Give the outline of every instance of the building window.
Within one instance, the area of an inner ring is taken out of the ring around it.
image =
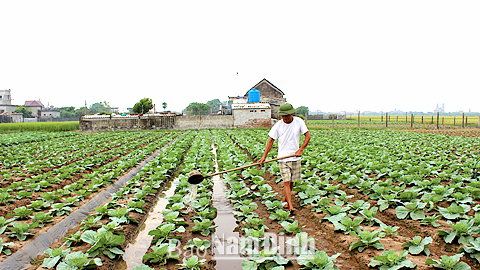
[[[2,99],[2,96],[0,96],[0,99]]]
[[[265,110],[261,110],[261,112],[265,112]]]

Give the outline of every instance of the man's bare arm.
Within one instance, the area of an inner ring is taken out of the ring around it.
[[[264,153],[262,157],[259,161],[260,164],[263,165],[266,158],[268,154],[272,148],[275,140],[274,139],[270,137],[266,144],[265,152]]]
[[[309,131],[308,131],[304,134],[305,136],[305,138],[303,143],[301,147],[296,151],[295,155],[298,156],[302,156],[303,152],[303,151],[307,146],[311,138]]]

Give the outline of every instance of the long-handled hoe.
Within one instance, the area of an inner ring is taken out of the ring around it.
[[[192,171],[189,173],[188,182],[193,185],[190,194],[190,202],[195,199],[197,191],[197,185],[203,181],[206,178],[221,174],[238,170],[241,170],[250,167],[255,166],[261,164],[259,162],[251,164],[231,169],[219,172],[217,172],[204,176],[198,171],[196,170]],[[290,156],[279,157],[274,159],[268,160],[267,160],[263,163],[267,163],[296,156],[297,155],[288,155]]]

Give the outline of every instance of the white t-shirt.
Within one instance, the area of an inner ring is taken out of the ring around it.
[[[278,157],[288,156],[294,154],[299,148],[300,135],[308,132],[308,128],[306,126],[304,121],[298,117],[293,117],[293,121],[288,124],[284,123],[283,120],[278,121],[272,128],[268,134],[272,139],[277,140],[278,138],[278,145],[279,149],[278,153]],[[283,159],[278,162],[296,161],[301,159],[301,157],[291,157],[291,158]]]

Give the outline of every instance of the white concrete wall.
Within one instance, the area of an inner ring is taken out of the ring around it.
[[[271,117],[271,109],[262,108],[252,109],[237,109],[233,110],[234,122],[234,126],[241,126],[245,125],[248,121],[255,119],[270,119]]]

